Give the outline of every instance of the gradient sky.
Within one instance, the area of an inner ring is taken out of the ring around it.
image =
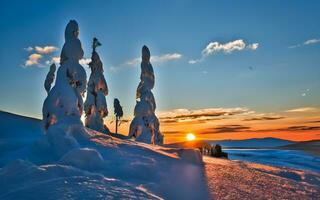
[[[195,132],[198,138],[210,139],[241,139],[255,137],[275,137],[296,140],[320,139],[320,5],[319,1],[182,1],[32,1],[2,0],[0,4],[0,67],[0,109],[11,112],[40,118],[42,105],[46,95],[43,84],[49,65],[53,57],[59,56],[63,44],[64,28],[70,19],[76,19],[80,27],[80,37],[85,53],[85,58],[90,58],[92,37],[97,37],[103,45],[97,49],[103,62],[110,93],[107,99],[110,114],[106,119],[107,125],[113,129],[113,100],[116,96],[124,107],[125,119],[131,120],[135,103],[135,92],[139,81],[140,65],[136,58],[140,57],[141,47],[145,44],[149,47],[152,55],[156,79],[156,85],[153,91],[157,102],[157,112],[161,120],[161,129],[166,135],[166,141],[183,140],[186,132]],[[26,66],[26,62],[31,54],[36,54],[43,56],[36,63]],[[35,50],[35,46],[42,47],[57,47],[55,51]],[[125,135],[128,131],[128,123],[123,123],[120,129]]]

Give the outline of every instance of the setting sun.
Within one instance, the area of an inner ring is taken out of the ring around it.
[[[193,133],[189,133],[186,135],[186,139],[189,141],[195,140],[196,137],[195,136]]]

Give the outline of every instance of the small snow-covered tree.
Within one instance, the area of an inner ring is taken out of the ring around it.
[[[53,82],[55,77],[56,65],[53,63],[50,67],[50,69],[46,77],[44,85],[45,89],[47,91],[47,95],[48,94],[51,88],[51,86]]]
[[[118,133],[117,128],[118,130],[118,123],[121,118],[122,116],[123,118],[123,112],[121,104],[120,106],[120,102],[116,97],[114,100],[114,113],[116,117],[116,127],[115,131],[116,135]]]
[[[140,82],[137,89],[136,95],[137,103],[134,110],[134,118],[130,124],[129,137],[135,137],[137,141],[148,143],[157,144],[163,144],[163,136],[159,129],[159,121],[155,114],[156,105],[155,101],[154,96],[151,90],[153,89],[155,82],[155,78],[153,68],[150,62],[150,52],[147,46],[143,46],[142,51],[141,73],[140,78]]]
[[[78,23],[74,20],[70,20],[65,29],[65,41],[60,58],[60,67],[58,68],[56,80],[54,87],[50,90],[51,84],[53,82],[54,74],[54,65],[52,68],[53,73],[51,73],[51,68],[46,80],[45,87],[48,92],[48,95],[44,102],[42,111],[43,115],[43,121],[46,131],[51,126],[55,124],[82,124],[80,119],[83,109],[83,102],[82,97],[86,89],[86,73],[83,67],[79,64],[79,60],[82,59],[84,54],[80,40],[78,39],[79,31]]]
[[[108,112],[106,100],[106,96],[108,95],[108,87],[105,78],[103,74],[103,65],[97,52],[96,51],[96,47],[101,46],[101,43],[94,37],[92,47],[93,49],[91,58],[91,62],[89,64],[90,69],[91,67],[91,72],[88,84],[86,102],[85,100],[84,106],[86,117],[85,122],[85,126],[98,131],[103,132],[109,132],[108,128],[104,125],[103,118],[107,116]]]

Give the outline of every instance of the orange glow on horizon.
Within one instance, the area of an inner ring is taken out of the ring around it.
[[[267,114],[255,112],[250,112],[242,114],[225,115],[219,118],[219,116],[207,117],[205,111],[198,115],[183,119],[182,118],[188,115],[180,112],[186,112],[182,109],[175,111],[167,112],[161,115],[161,112],[158,117],[160,120],[160,129],[164,136],[164,144],[194,140],[192,136],[185,135],[191,130],[196,140],[241,140],[255,138],[265,138],[269,137],[282,139],[286,140],[297,141],[320,140],[320,107],[312,111],[296,112],[280,112],[271,114]],[[119,134],[128,135],[129,127],[131,120],[131,116],[127,116],[119,128]],[[113,132],[115,126],[113,117],[109,117],[105,121],[108,128]],[[175,118],[173,117],[180,115],[180,117]],[[167,120],[163,119],[167,116]]]

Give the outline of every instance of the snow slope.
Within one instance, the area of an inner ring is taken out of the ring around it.
[[[274,167],[260,164],[243,162],[241,161],[233,161],[208,157],[204,157],[206,175],[211,196],[217,200],[222,199],[286,199],[295,200],[320,199],[320,174],[307,171],[297,170],[281,167]]]
[[[0,199],[110,199],[115,198],[150,199],[209,199],[204,174],[201,157],[197,151],[163,147],[150,145],[128,140],[123,140],[88,129],[77,125],[65,130],[67,135],[62,135],[58,132],[49,137],[54,137],[48,140],[49,136],[43,136],[40,121],[1,112],[0,127],[6,131],[0,130],[1,146],[10,146],[18,140],[29,138],[30,140],[22,145],[7,149],[1,153],[0,158],[1,163],[0,174]],[[68,152],[59,157],[52,155],[62,148]],[[58,149],[52,148],[57,139],[63,139]],[[78,145],[74,146],[69,142],[75,140]],[[44,142],[49,141],[50,145]],[[46,145],[47,149],[42,146]]]
[[[28,117],[25,117],[10,113],[6,112],[0,111],[0,167],[9,161],[15,159],[15,157],[19,157],[19,155],[23,151],[29,146],[37,139],[43,136],[41,120]],[[10,153],[10,156],[7,154]]]
[[[3,139],[9,139],[16,138],[14,139],[20,138],[18,139],[25,138],[33,138],[31,139],[37,138],[43,135],[41,121],[38,119],[27,117],[22,116],[2,111],[0,111],[0,138]]]

